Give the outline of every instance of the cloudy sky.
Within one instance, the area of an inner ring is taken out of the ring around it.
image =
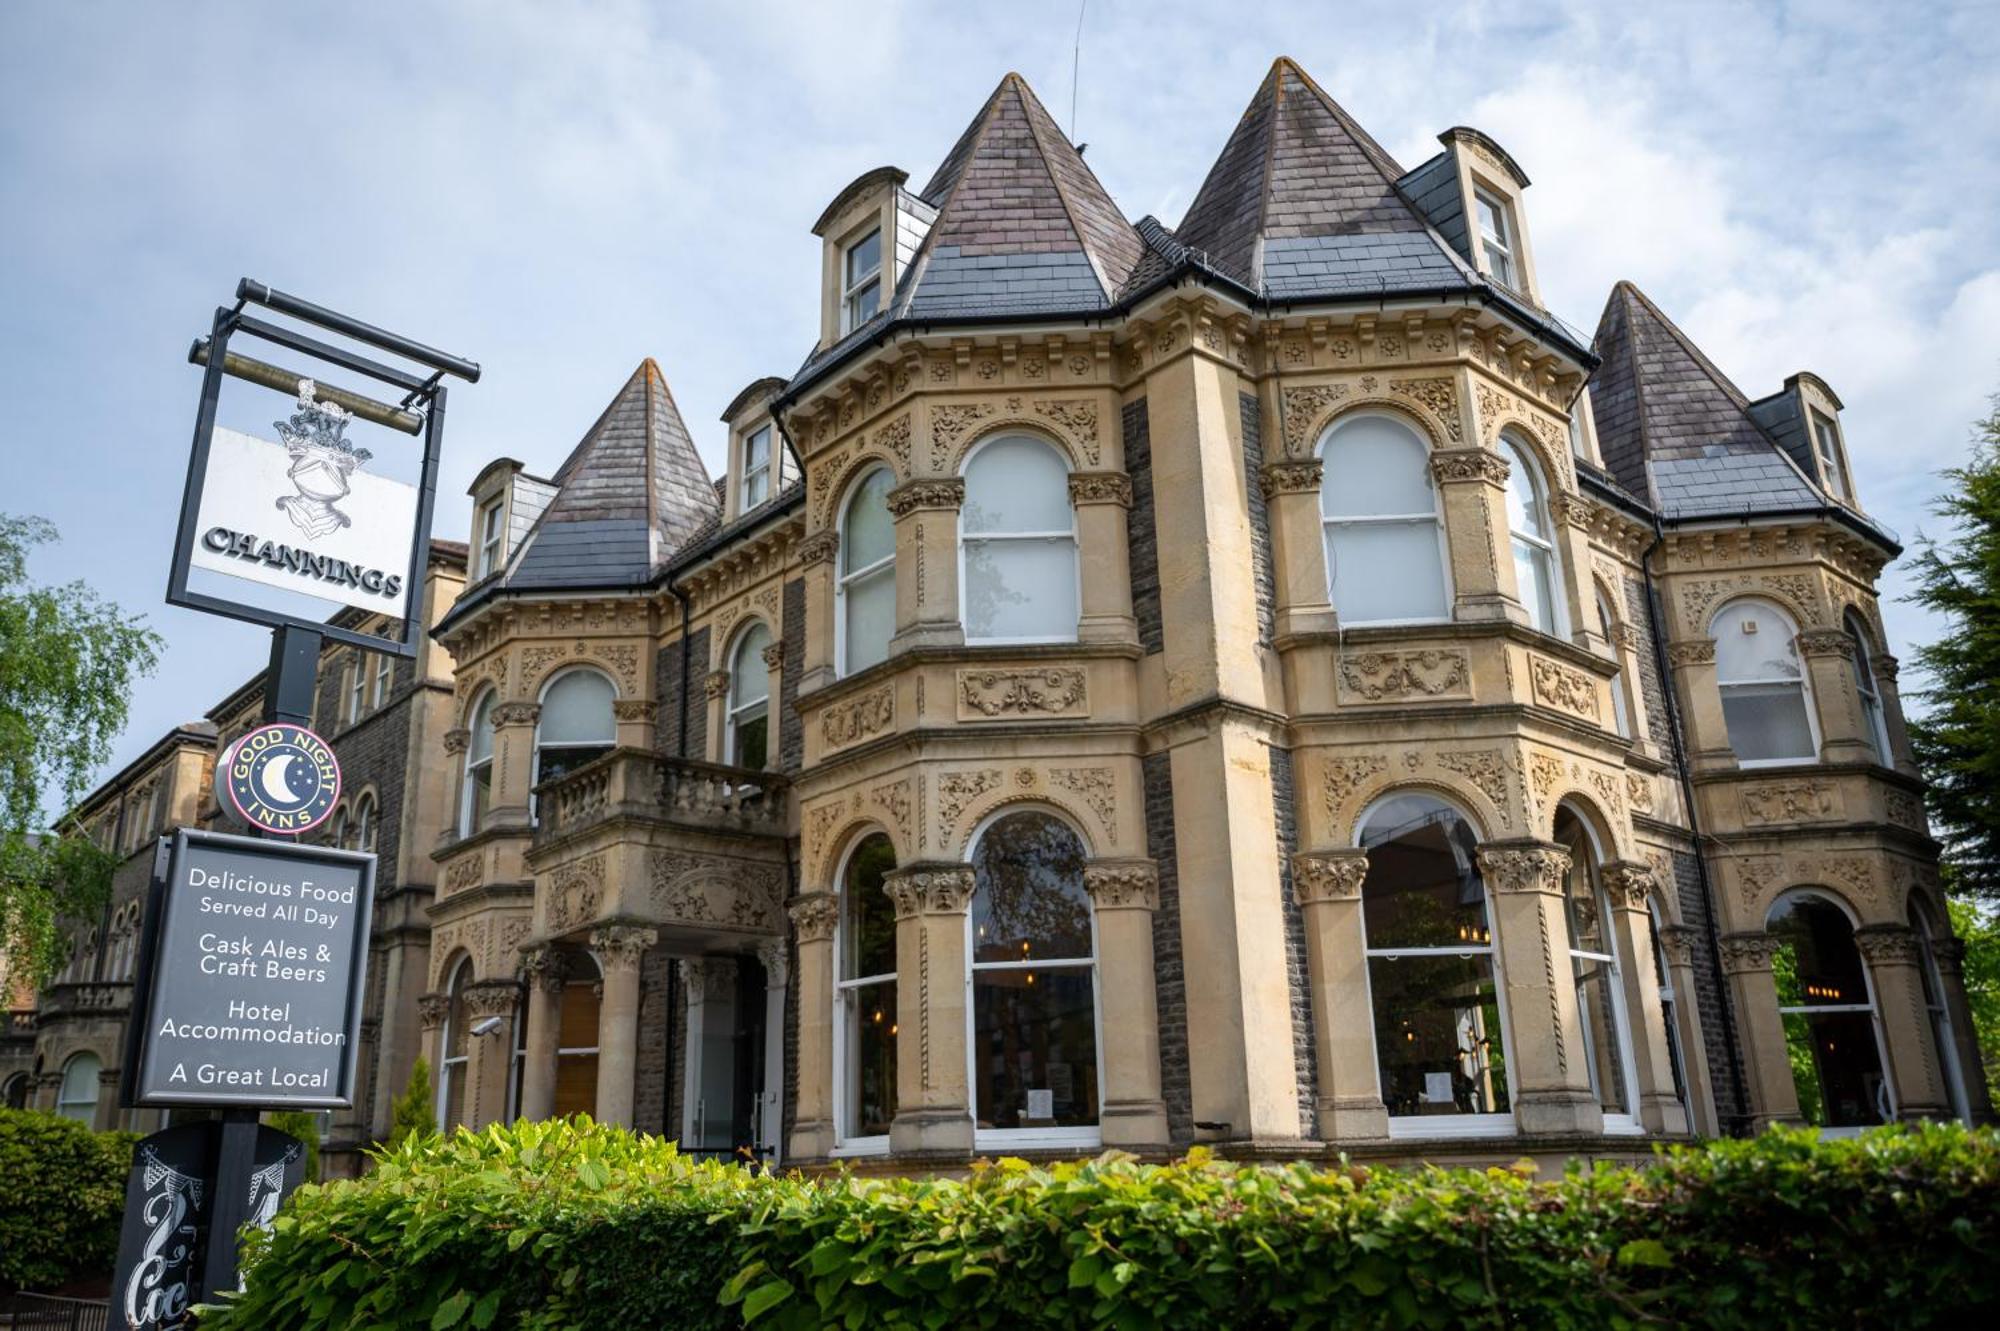
[[[1018,69],[1068,123],[1077,2],[507,3],[497,0],[179,5],[7,0],[0,21],[0,510],[46,515],[66,537],[31,566],[40,581],[83,578],[160,627],[170,644],[157,676],[141,684],[117,763],[205,709],[262,663],[266,633],[161,602],[198,381],[184,350],[244,275],[299,293],[481,361],[485,380],[453,393],[437,534],[463,537],[472,475],[499,453],[545,473],[559,461],[643,356],[656,356],[712,466],[721,454],[720,408],[748,381],[795,367],[815,333],[819,247],[808,228],[838,188],[869,167],[893,162],[923,181],[1004,72]],[[1357,4],[1087,0],[1075,100],[1075,137],[1124,211],[1175,223],[1274,55],[1291,54],[1408,166],[1434,152],[1437,131],[1462,122],[1492,133],[1535,180],[1526,201],[1545,296],[1560,315],[1590,329],[1615,279],[1634,279],[1754,397],[1809,367],[1837,389],[1864,503],[1907,537],[1925,524],[1939,469],[1962,459],[2000,367],[2000,4]],[[1899,655],[1932,630],[1910,607],[1889,609]]]

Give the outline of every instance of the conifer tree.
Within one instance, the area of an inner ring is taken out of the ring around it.
[[[406,1091],[394,1102],[391,1135],[387,1146],[393,1151],[406,1137],[431,1135],[437,1131],[430,1071],[427,1060],[420,1056],[414,1061]]]

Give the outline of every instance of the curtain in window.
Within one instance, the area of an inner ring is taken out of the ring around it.
[[[841,674],[852,673],[884,660],[895,625],[895,534],[885,500],[894,480],[888,468],[877,468],[864,477],[849,499],[841,523],[841,557],[838,587],[841,633]]]
[[[1329,433],[1324,444],[1321,501],[1330,599],[1343,625],[1449,618],[1441,532],[1426,443],[1410,427],[1386,415],[1366,414],[1345,419]]]
[[[1055,449],[1037,439],[1007,435],[979,446],[965,470],[965,495],[960,521],[963,561],[964,630],[968,641],[1034,642],[1075,640],[1078,620],[1077,552],[1066,465]]]
[[[1713,619],[1710,632],[1715,640],[1717,682],[1731,746],[1740,762],[1812,761],[1818,754],[1808,709],[1803,672],[1795,643],[1795,628],[1787,617],[1770,604],[1754,601],[1737,601],[1725,606]]]

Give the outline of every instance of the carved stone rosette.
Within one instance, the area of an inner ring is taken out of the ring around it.
[[[1091,862],[1084,868],[1084,886],[1098,910],[1130,909],[1157,910],[1159,906],[1158,870],[1155,864],[1144,859]]]
[[[462,992],[462,1001],[467,1013],[476,1018],[491,1016],[510,1016],[518,1009],[522,988],[514,980],[489,980],[468,984]]]
[[[591,945],[606,970],[637,968],[645,952],[658,942],[658,931],[651,927],[627,925],[611,925],[594,930],[590,936]]]
[[[1571,858],[1567,851],[1556,845],[1536,842],[1491,843],[1478,848],[1477,860],[1487,882],[1498,892],[1539,892],[1557,895],[1562,893],[1564,879],[1571,865]]]
[[[1484,482],[1504,489],[1510,472],[1510,463],[1498,454],[1481,447],[1441,450],[1433,453],[1430,462],[1433,477],[1439,483]]]
[[[786,907],[800,945],[831,941],[838,918],[838,900],[832,892],[817,892],[799,895]]]
[[[1657,884],[1656,873],[1652,865],[1641,861],[1610,861],[1601,866],[1600,875],[1612,903],[1643,912],[1647,907],[1650,896]]]
[[[470,730],[462,727],[448,730],[443,737],[444,750],[449,755],[458,755],[464,753],[469,746]]]
[[[492,713],[492,724],[496,729],[517,726],[533,726],[539,718],[540,704],[520,702],[508,702],[494,706]]]
[[[419,996],[418,1003],[421,1026],[426,1030],[433,1030],[442,1026],[449,1017],[451,1001],[449,995],[444,993],[427,993]]]
[[[1072,472],[1068,480],[1069,495],[1073,505],[1096,504],[1114,504],[1129,508],[1132,503],[1132,485],[1129,477],[1121,471]]]
[[[1286,493],[1313,493],[1319,490],[1323,477],[1323,463],[1319,458],[1272,462],[1264,467],[1261,476],[1262,487],[1267,499]]]
[[[839,534],[832,528],[826,528],[802,539],[794,549],[803,567],[810,567],[822,563],[833,562],[839,549]]]
[[[964,481],[960,478],[913,480],[891,490],[884,501],[892,515],[899,518],[919,510],[956,510],[962,508],[964,496]]]
[[[704,696],[709,699],[716,699],[724,697],[729,689],[731,677],[727,670],[719,670],[710,672],[704,676],[703,683]]]
[[[1891,924],[1879,924],[1861,927],[1854,932],[1855,944],[1866,962],[1872,966],[1891,965],[1916,965],[1922,958],[1922,943],[1915,931],[1907,926]]]
[[[974,871],[969,866],[942,864],[914,864],[886,874],[885,888],[895,903],[896,917],[900,920],[923,914],[957,914],[965,911],[976,886]]]
[[[1725,934],[1720,940],[1722,968],[1731,975],[1770,970],[1776,952],[1781,945],[1780,940],[1767,932],[1760,930]]]
[[[1359,900],[1368,867],[1367,852],[1357,849],[1340,849],[1301,853],[1294,856],[1292,862],[1294,891],[1300,906],[1321,902]]]
[[[560,992],[567,980],[568,964],[565,954],[555,948],[545,945],[525,951],[521,965],[522,980],[531,988],[538,988],[551,992]]]

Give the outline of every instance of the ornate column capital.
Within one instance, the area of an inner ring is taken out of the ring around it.
[[[1716,644],[1712,638],[1672,643],[1668,648],[1668,656],[1671,665],[1677,668],[1714,663],[1716,658]]]
[[[1300,905],[1345,900],[1359,900],[1368,867],[1367,853],[1363,850],[1348,848],[1299,853],[1292,858],[1294,893]]]
[[[1725,934],[1720,940],[1722,966],[1725,972],[1732,975],[1771,970],[1773,958],[1780,945],[1780,940],[1764,930]]]
[[[1931,938],[1931,953],[1940,975],[1956,978],[1961,974],[1966,945],[1961,938],[1953,936]]]
[[[915,863],[890,872],[885,877],[885,888],[894,902],[898,920],[920,915],[964,914],[976,886],[974,872],[969,866],[945,863]]]
[[[803,566],[808,567],[833,561],[838,551],[839,539],[837,530],[828,527],[805,537],[794,547],[797,556]]]
[[[961,477],[912,480],[891,490],[885,498],[886,505],[893,516],[899,518],[921,509],[956,510],[962,507],[964,496],[964,483]]]
[[[1853,653],[1853,641],[1844,630],[1808,630],[1797,635],[1794,642],[1803,657],[1826,657],[1847,658]]]
[[[434,1030],[442,1026],[448,1018],[450,1009],[450,996],[444,993],[433,992],[420,995],[418,1001],[420,1024],[425,1030]]]
[[[1563,880],[1571,865],[1570,854],[1560,846],[1531,840],[1484,843],[1477,850],[1478,864],[1485,879],[1498,893],[1535,892],[1558,895],[1563,892]]]
[[[522,702],[507,702],[496,705],[492,712],[492,723],[496,729],[518,726],[533,726],[539,718],[540,704]]]
[[[779,936],[764,939],[757,943],[755,951],[759,962],[765,972],[767,989],[783,989],[787,987],[789,976],[789,947],[786,939]]]
[[[1088,471],[1072,473],[1068,479],[1070,501],[1076,506],[1091,504],[1113,504],[1128,508],[1132,505],[1132,484],[1127,473],[1114,471]]]
[[[462,992],[462,1001],[468,1013],[475,1017],[498,1016],[511,1016],[518,1010],[521,996],[521,986],[513,980],[487,980],[469,983]]]
[[[775,639],[763,649],[761,655],[768,671],[781,669],[784,645],[782,639]]]
[[[705,956],[684,960],[681,964],[681,975],[689,1004],[725,999],[733,991],[739,965],[735,958],[726,956]]]
[[[1497,453],[1477,447],[1435,451],[1431,456],[1430,465],[1433,477],[1440,484],[1480,482],[1504,488],[1510,473],[1510,463]]]
[[[1154,911],[1159,907],[1158,869],[1151,860],[1094,860],[1084,866],[1084,885],[1097,910],[1135,909]]]
[[[625,722],[656,722],[660,703],[651,699],[618,699],[613,702],[613,713],[616,721]]]
[[[470,733],[469,729],[461,727],[446,731],[443,736],[444,751],[449,755],[458,755],[464,753],[469,746]]]
[[[1594,508],[1590,502],[1577,495],[1557,491],[1550,496],[1550,507],[1552,515],[1557,524],[1587,531],[1592,527]]]
[[[1323,462],[1317,458],[1274,461],[1264,466],[1260,477],[1263,491],[1267,499],[1288,493],[1309,493],[1319,491],[1323,477]]]
[[[1619,860],[1607,862],[1600,867],[1600,876],[1614,905],[1637,911],[1646,911],[1652,891],[1658,887],[1658,877],[1654,866],[1644,861]]]
[[[831,941],[838,916],[838,900],[832,892],[811,892],[795,897],[788,905],[787,910],[800,945]]]
[[[1693,965],[1695,946],[1700,933],[1697,927],[1684,924],[1662,924],[1657,931],[1660,948],[1670,966]]]
[[[532,990],[537,988],[552,993],[560,992],[566,983],[568,971],[568,958],[561,950],[549,945],[543,945],[526,950],[522,955],[521,972],[523,981]]]
[[[1632,624],[1622,620],[1612,625],[1610,639],[1614,646],[1621,651],[1639,651],[1642,644],[1642,637],[1639,630]]]
[[[1897,682],[1900,666],[1897,658],[1885,652],[1872,655],[1872,663],[1878,680],[1892,686]]]
[[[703,683],[704,696],[709,699],[723,698],[727,694],[730,684],[730,673],[726,670],[711,671],[704,676]]]
[[[591,946],[598,955],[606,971],[613,969],[636,969],[646,951],[658,942],[658,934],[655,928],[633,925],[611,925],[595,929],[590,936]]]
[[[1922,955],[1922,943],[1915,931],[1907,926],[1896,924],[1874,924],[1855,929],[1854,935],[1855,945],[1869,966],[1898,965],[1914,966],[1920,962]]]

